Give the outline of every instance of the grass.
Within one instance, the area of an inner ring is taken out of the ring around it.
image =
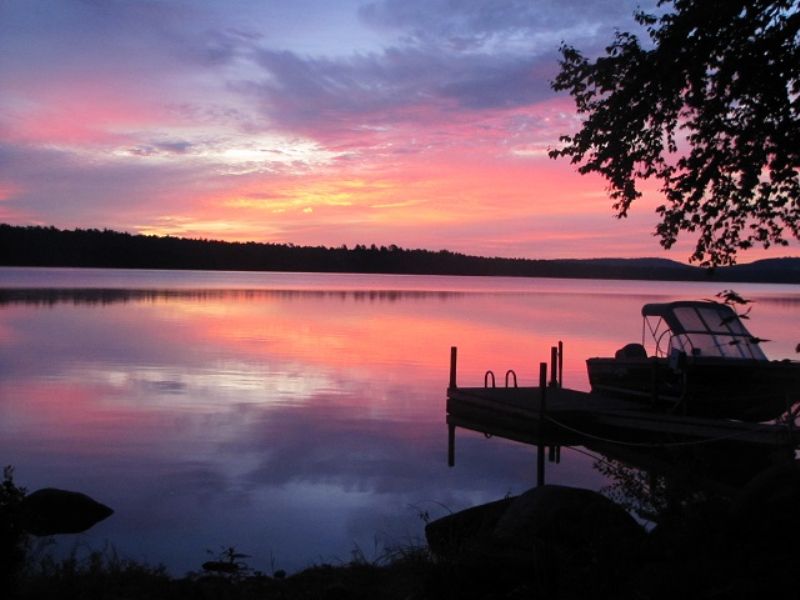
[[[162,566],[152,566],[121,557],[111,549],[90,552],[85,558],[78,558],[75,553],[64,559],[56,560],[48,556],[25,565],[12,588],[7,588],[5,597],[21,600],[47,599],[92,600],[99,599],[134,600],[156,598],[183,599],[268,600],[355,599],[394,600],[431,597],[424,591],[435,564],[425,548],[410,548],[395,549],[378,561],[366,561],[360,553],[351,562],[340,565],[315,565],[290,576],[270,576],[246,569],[233,573],[199,571],[180,578],[170,577]]]

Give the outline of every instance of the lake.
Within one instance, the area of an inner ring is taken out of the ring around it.
[[[166,565],[172,574],[183,575],[229,545],[250,556],[249,566],[269,573],[279,568],[291,572],[313,564],[347,562],[355,552],[373,561],[389,548],[422,543],[425,519],[526,490],[536,483],[536,448],[458,430],[456,466],[448,469],[445,403],[451,345],[459,348],[459,384],[480,386],[488,368],[500,375],[513,368],[521,385],[535,385],[539,362],[548,360],[552,344],[564,340],[564,386],[588,391],[585,358],[610,354],[627,342],[641,340],[640,308],[645,302],[709,298],[730,284],[426,276],[1,268],[0,273],[0,454],[3,464],[14,465],[16,482],[26,488],[57,487],[81,491],[112,507],[116,514],[84,534],[57,537],[56,552],[113,547],[120,556]],[[772,340],[763,346],[770,358],[796,358],[795,347],[800,340],[800,287],[787,285],[735,284],[736,291],[755,301],[748,326],[755,335]],[[609,482],[583,449],[562,449],[561,462],[547,465],[547,482],[601,489]]]

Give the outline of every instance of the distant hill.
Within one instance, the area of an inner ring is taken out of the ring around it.
[[[668,268],[686,270],[693,270],[693,267],[670,259],[644,257],[646,258],[604,258],[582,259],[559,259],[563,262],[578,262],[601,266],[626,266],[635,265],[640,267],[655,268]]]
[[[364,246],[329,248],[253,242],[246,243],[140,235],[93,229],[60,230],[53,227],[19,226],[0,224],[0,266],[28,266],[268,271],[424,274],[659,280],[712,280],[716,281],[800,283],[800,258],[770,259],[711,271],[662,258],[611,258],[538,260],[472,256],[448,251],[410,250],[394,246]]]
[[[759,260],[751,263],[731,266],[720,270],[720,275],[725,277],[729,281],[766,281],[792,283],[800,283],[800,258],[785,257],[781,258]]]

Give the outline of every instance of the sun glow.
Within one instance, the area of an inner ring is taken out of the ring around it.
[[[475,254],[537,258],[656,255],[662,251],[653,235],[655,202],[637,199],[630,220],[609,225],[613,212],[603,179],[579,175],[568,161],[551,161],[547,155],[562,135],[578,130],[581,120],[570,97],[554,95],[549,85],[558,65],[539,45],[556,30],[592,35],[601,29],[578,27],[568,20],[559,27],[535,32],[502,27],[453,47],[453,38],[434,40],[445,29],[431,28],[430,47],[403,25],[377,30],[348,6],[336,12],[349,15],[348,26],[366,27],[375,46],[366,54],[353,53],[351,32],[327,30],[325,39],[343,41],[339,52],[319,43],[318,31],[301,41],[293,29],[307,14],[282,31],[295,7],[282,9],[268,24],[252,15],[260,12],[247,1],[229,15],[210,10],[205,2],[184,13],[165,1],[152,16],[154,23],[139,22],[152,8],[128,11],[126,2],[101,10],[92,3],[68,3],[34,19],[22,8],[0,21],[0,50],[11,59],[3,62],[0,126],[3,142],[0,220],[21,225],[35,223],[63,228],[100,227],[151,234],[333,246],[367,243],[448,249]],[[797,255],[797,248],[776,248],[781,255]],[[82,22],[104,24],[92,29],[71,26]],[[332,53],[307,56],[299,48]],[[393,28],[400,37],[382,37]],[[471,11],[465,4],[449,12]],[[431,19],[450,18],[433,11]],[[325,18],[315,25],[333,26]]]

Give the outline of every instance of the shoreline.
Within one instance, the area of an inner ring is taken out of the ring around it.
[[[0,262],[3,266],[113,268],[269,272],[345,273],[521,277],[661,281],[708,281],[735,283],[800,283],[800,257],[768,258],[744,264],[711,267],[690,265],[666,258],[595,258],[537,259],[475,256],[446,250],[406,249],[396,246],[357,245],[353,247],[299,246],[283,243],[242,242],[136,235],[108,230],[87,229],[61,230],[52,227],[0,225]]]

